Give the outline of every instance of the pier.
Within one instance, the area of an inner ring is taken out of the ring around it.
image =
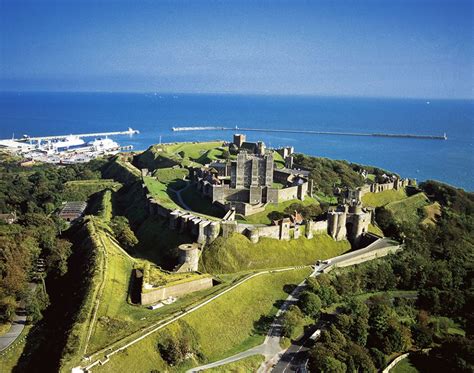
[[[369,133],[347,132],[320,131],[289,129],[271,129],[253,128],[237,127],[239,126],[231,127],[226,127],[214,126],[210,127],[202,126],[197,126],[193,127],[173,127],[172,131],[197,131],[212,130],[233,131],[237,130],[242,131],[265,132],[270,133],[291,133],[315,135],[351,136],[368,137],[382,137],[401,138],[424,139],[443,140],[447,140],[447,136],[445,132],[443,136],[435,135],[402,134],[380,133]]]
[[[125,131],[106,132],[96,133],[79,134],[63,135],[49,136],[35,137],[25,136],[21,139],[15,141],[33,141],[52,140],[64,138],[68,136],[73,136],[78,138],[87,137],[100,137],[120,135],[128,135],[139,134],[140,131],[129,128]]]

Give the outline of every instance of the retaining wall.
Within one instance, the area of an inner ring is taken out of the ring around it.
[[[213,281],[211,277],[206,277],[179,284],[157,288],[156,290],[149,290],[141,293],[141,304],[146,305],[158,302],[162,300],[166,299],[171,296],[176,297],[182,296],[189,293],[193,292],[207,289],[213,286]]]

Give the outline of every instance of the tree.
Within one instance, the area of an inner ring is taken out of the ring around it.
[[[321,304],[321,300],[318,295],[308,291],[304,291],[301,295],[299,301],[299,305],[304,314],[308,315],[314,319],[318,318],[320,314]]]
[[[111,225],[115,238],[124,246],[129,249],[133,248],[138,242],[138,240],[133,232],[130,227],[129,222],[127,218],[123,216],[116,216],[112,218]]]
[[[450,336],[444,339],[439,347],[434,347],[429,354],[430,358],[439,359],[447,365],[448,371],[464,373],[471,372],[474,370],[474,340],[460,336]]]
[[[282,329],[282,335],[288,338],[291,338],[296,328],[300,326],[304,317],[304,316],[300,309],[296,306],[292,305],[283,315],[281,321]]]
[[[369,351],[376,368],[381,369],[385,368],[387,364],[386,363],[386,359],[385,354],[378,349],[376,348],[371,348]]]
[[[354,364],[355,371],[360,372],[373,373],[378,372],[374,365],[369,354],[368,354],[367,350],[355,343],[348,342],[346,347],[346,351],[352,360],[353,366]]]
[[[46,263],[49,271],[53,270],[57,272],[62,277],[67,271],[67,261],[72,251],[71,249],[72,245],[69,241],[62,239],[56,239],[56,243],[51,249],[46,258]]]

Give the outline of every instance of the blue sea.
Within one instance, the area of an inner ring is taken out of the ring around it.
[[[0,93],[0,138],[11,138],[13,134],[18,137],[26,134],[34,136],[127,130],[128,126],[140,130],[140,135],[114,137],[122,145],[133,145],[137,151],[159,142],[196,141],[219,139],[231,140],[232,131],[174,132],[170,128],[178,126],[209,126],[242,127],[352,132],[447,135],[447,141],[422,139],[362,137],[249,132],[246,137],[250,140],[263,140],[268,146],[275,147],[292,144],[297,152],[377,166],[417,180],[435,179],[470,191],[474,190],[473,164],[474,102],[466,100],[381,99],[335,97],[178,94],[80,93]]]

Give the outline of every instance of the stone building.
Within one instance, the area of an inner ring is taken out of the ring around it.
[[[328,212],[328,218],[327,222],[328,226],[328,234],[336,240],[342,240],[347,238],[350,241],[355,245],[357,245],[361,237],[368,232],[368,228],[372,218],[372,210],[364,209],[360,203],[355,203],[350,205],[346,204],[340,205],[335,209]]]
[[[222,162],[214,162],[203,167],[192,170],[192,178],[196,184],[197,189],[203,197],[209,197],[213,203],[219,204],[227,210],[235,209],[238,214],[249,215],[262,211],[267,203],[278,203],[294,199],[304,200],[305,196],[312,194],[312,184],[308,177],[310,173],[306,171],[287,168],[275,169],[274,164],[273,153],[267,151],[264,155],[252,154],[242,150],[235,161]]]

